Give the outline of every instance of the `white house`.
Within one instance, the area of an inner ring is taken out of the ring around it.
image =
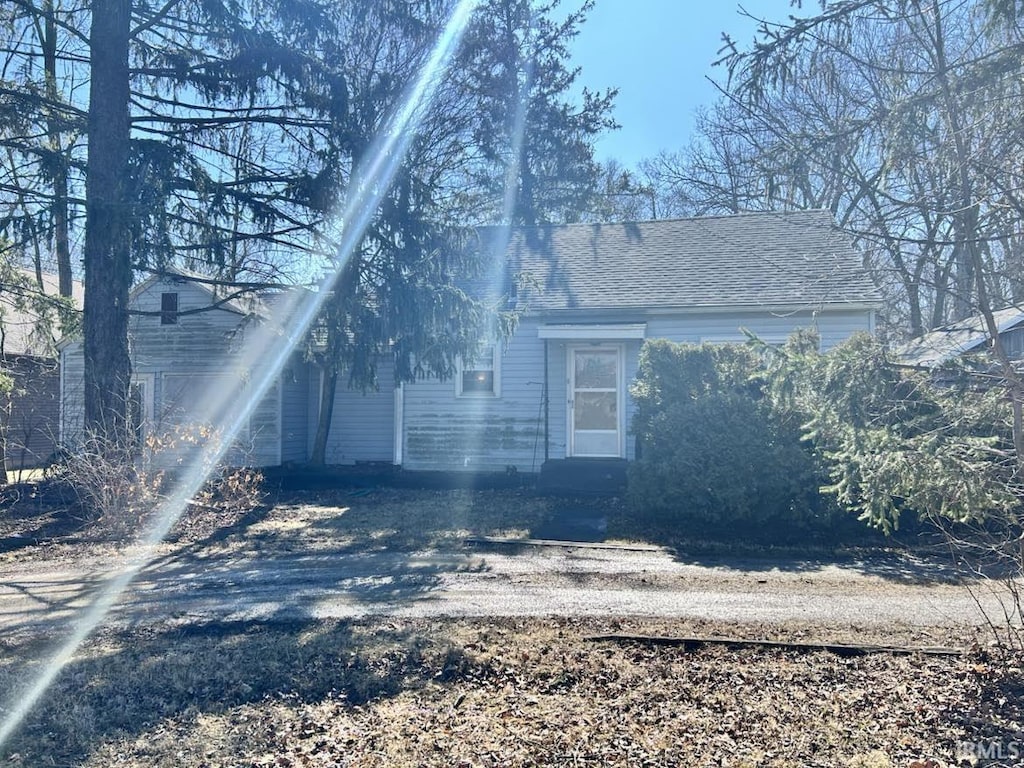
[[[825,349],[860,331],[873,332],[880,297],[849,240],[824,211],[764,213],[615,224],[584,224],[480,231],[483,248],[499,243],[504,253],[503,285],[518,277],[520,322],[512,338],[490,344],[481,359],[460,367],[453,380],[426,379],[391,387],[388,365],[380,367],[381,392],[338,392],[327,454],[328,463],[390,462],[408,469],[539,472],[544,462],[570,458],[632,459],[629,389],[643,340],[653,337],[690,342],[743,341],[745,328],[769,342],[782,342],[795,328],[815,328]],[[132,293],[132,308],[148,313],[132,317],[131,343],[137,400],[150,423],[191,418],[209,388],[244,390],[248,369],[239,352],[253,323],[271,322],[275,313],[273,297],[247,303],[227,302],[209,310],[216,300],[211,289],[173,274],[149,279]],[[319,375],[300,355],[294,355],[249,420],[249,462],[266,466],[308,460],[317,419]],[[63,437],[72,441],[81,418],[82,352],[78,342],[64,344],[62,356]]]

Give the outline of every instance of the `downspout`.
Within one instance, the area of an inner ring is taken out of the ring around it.
[[[544,459],[546,463],[549,458],[549,347],[549,339],[544,338],[544,368],[543,391],[544,419]]]

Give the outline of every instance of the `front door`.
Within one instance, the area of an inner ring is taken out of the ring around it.
[[[570,347],[569,365],[569,454],[576,457],[622,457],[622,390],[621,383],[622,349],[616,346],[598,347]]]

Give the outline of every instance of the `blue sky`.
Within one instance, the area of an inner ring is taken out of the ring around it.
[[[597,153],[599,160],[615,158],[628,167],[663,150],[678,150],[688,142],[696,109],[716,101],[716,90],[706,77],[725,82],[725,68],[711,66],[722,46],[722,32],[727,30],[736,42],[745,46],[752,41],[757,24],[739,13],[740,5],[755,17],[784,22],[791,14],[802,14],[790,5],[790,0],[745,0],[741,4],[730,0],[598,0],[572,46],[573,62],[581,68],[581,84],[594,89],[619,87],[615,115],[622,128],[598,142]],[[566,0],[564,8],[577,5],[577,0]],[[803,8],[803,16],[814,9]]]

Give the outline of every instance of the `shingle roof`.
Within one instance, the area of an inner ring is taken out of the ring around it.
[[[523,273],[527,277],[526,303],[531,311],[610,309],[687,309],[768,306],[820,306],[826,304],[880,304],[880,296],[863,266],[862,258],[825,210],[784,213],[753,213],[727,216],[606,224],[553,225],[511,229],[487,228],[484,242],[500,249],[502,239],[509,240],[505,250],[511,271]]]
[[[961,320],[933,330],[909,342],[896,352],[901,363],[914,366],[930,368],[977,349],[990,340],[990,338],[983,316],[979,315]],[[1017,307],[1009,307],[992,313],[1000,334],[1024,323],[1024,309]]]
[[[58,276],[47,273],[42,274],[43,283],[41,292],[36,286],[36,273],[28,270],[18,270],[24,279],[16,285],[0,287],[0,352],[5,355],[27,355],[43,357],[53,357],[56,338],[47,338],[39,323],[40,315],[30,306],[19,305],[19,299],[29,299],[43,295],[56,298],[59,294]],[[82,281],[74,280],[72,284],[73,293],[72,302],[79,310],[83,305],[84,291]]]

